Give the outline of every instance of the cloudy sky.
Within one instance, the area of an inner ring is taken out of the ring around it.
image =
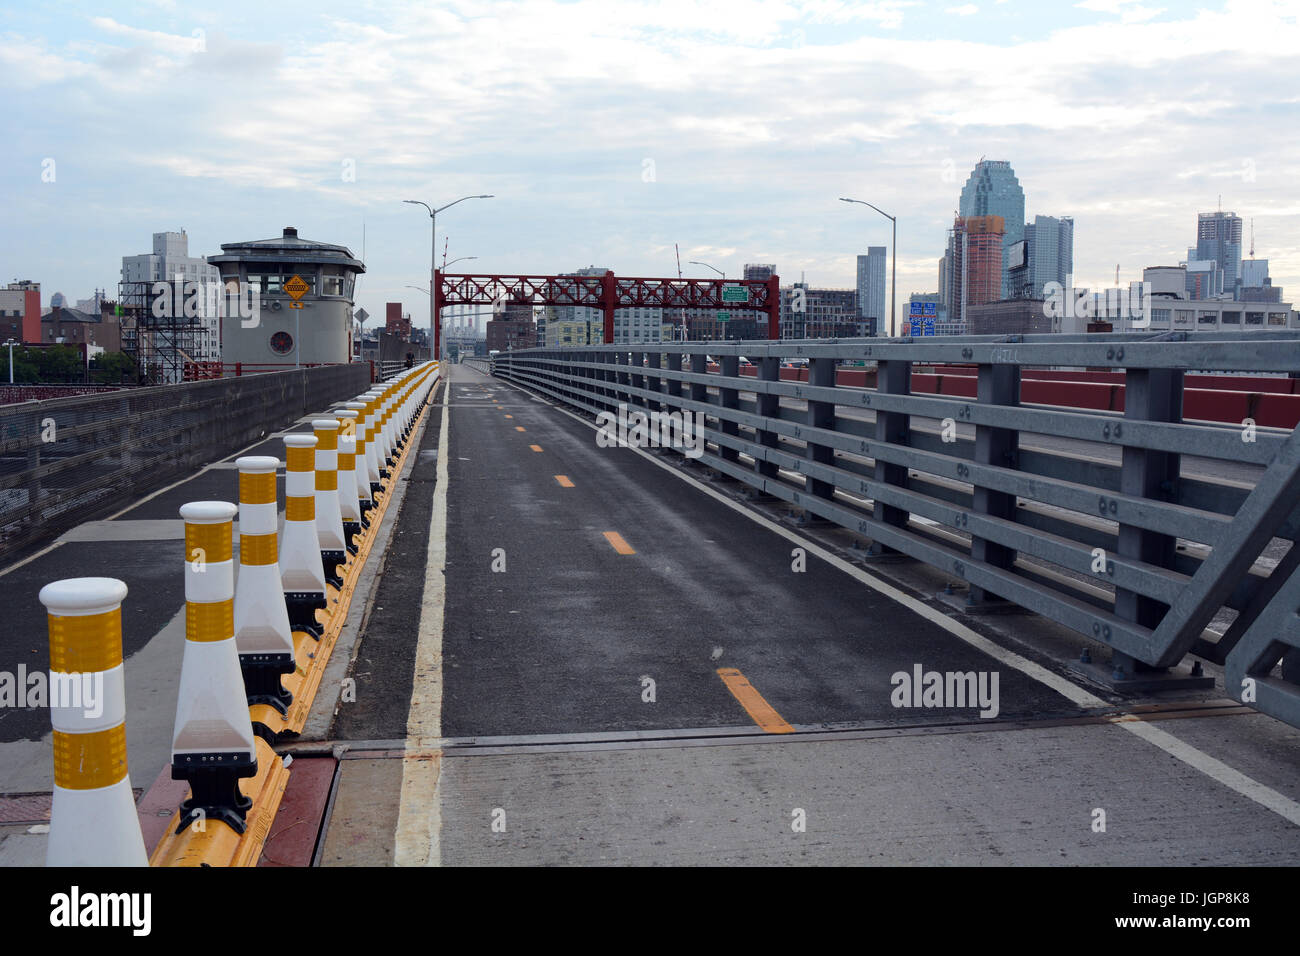
[[[460,204],[438,218],[438,255],[479,257],[451,270],[545,273],[598,264],[627,275],[675,275],[675,241],[688,276],[712,276],[686,260],[704,260],[735,276],[746,262],[775,262],[783,280],[849,288],[856,254],[889,242],[889,223],[868,208],[838,203],[839,195],[865,199],[898,216],[898,298],[937,287],[937,264],[962,184],[980,157],[1010,160],[1026,193],[1026,215],[1071,215],[1076,221],[1076,284],[1097,287],[1185,257],[1198,212],[1222,207],[1255,222],[1256,250],[1291,300],[1300,299],[1300,29],[1295,2],[1228,2],[824,0],[573,0],[263,3],[259,2],[9,3],[0,12],[0,66],[6,123],[0,172],[5,228],[0,235],[0,279],[32,278],[76,301],[98,286],[115,292],[122,255],[148,252],[153,231],[187,229],[192,254],[216,254],[221,243],[275,236],[291,224],[305,237],[350,245],[368,264],[356,298],[375,317],[387,300],[402,300],[423,325],[428,298],[405,285],[428,285],[429,218],[405,197],[442,205],[470,192],[496,195]]]

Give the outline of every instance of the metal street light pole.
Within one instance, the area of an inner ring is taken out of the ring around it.
[[[892,224],[891,255],[891,286],[890,309],[890,337],[895,336],[896,316],[896,232],[897,222],[896,217],[890,215],[869,202],[853,199],[840,197],[840,201],[865,205],[873,209],[890,220]]]
[[[13,350],[15,346],[19,344],[16,340],[11,337],[3,344],[8,347],[9,353],[9,384],[14,385],[14,373]]]
[[[431,221],[431,244],[430,299],[430,333],[433,337],[434,359],[441,361],[442,356],[440,331],[437,326],[435,286],[436,278],[436,214],[468,199],[479,198],[493,198],[492,194],[482,194],[462,197],[441,207],[435,208],[426,203],[416,200],[403,200],[404,203],[421,205],[428,210]]]
[[[694,264],[706,267],[719,274],[721,278],[725,281],[725,273],[709,264],[701,261],[691,260],[690,259],[689,264]],[[725,331],[722,336],[725,340]]]

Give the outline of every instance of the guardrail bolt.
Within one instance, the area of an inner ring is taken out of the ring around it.
[[[1079,662],[1083,664],[1092,664],[1092,658],[1090,653],[1090,649],[1086,646],[1084,646],[1079,657]]]
[[[1191,673],[1191,677],[1202,677],[1204,673],[1202,664],[1199,660],[1193,662]]]

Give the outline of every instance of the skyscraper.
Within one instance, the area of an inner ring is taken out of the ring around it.
[[[1003,218],[1004,226],[1002,262],[1009,261],[1009,247],[1024,238],[1025,208],[1024,193],[1008,161],[981,160],[976,166],[962,189],[959,205],[959,215],[963,218],[997,216]],[[1009,283],[1004,271],[1000,285],[999,297],[1006,297],[1010,294]]]
[[[1002,298],[1004,221],[1000,215],[956,217],[948,238],[946,277],[947,287],[944,297],[950,320],[956,327],[967,323],[967,307],[996,301]]]
[[[861,317],[875,319],[875,328],[887,328],[888,324],[885,320],[886,284],[886,247],[868,247],[868,254],[857,256],[857,306]]]
[[[1039,215],[1024,227],[1024,237],[1026,241],[1028,297],[1039,299],[1044,298],[1044,287],[1047,282],[1056,282],[1064,287],[1073,272],[1073,220],[1069,217],[1059,218]]]
[[[1215,261],[1223,274],[1222,291],[1237,297],[1237,289],[1241,275],[1242,219],[1231,212],[1218,211],[1213,213],[1202,213],[1198,215],[1196,259]]]

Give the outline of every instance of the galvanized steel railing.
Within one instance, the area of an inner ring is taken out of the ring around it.
[[[1181,419],[1185,371],[1300,372],[1300,332],[1264,331],[1247,333],[994,336],[723,343],[674,343],[670,346],[596,346],[503,353],[495,357],[494,373],[592,414],[618,410],[704,413],[708,443],[700,463],[872,540],[874,549],[902,552],[969,584],[972,603],[1005,598],[1111,647],[1120,669],[1169,668],[1191,653],[1226,665],[1228,693],[1300,727],[1300,547],[1300,432]],[[1019,381],[1024,367],[1086,367],[1124,371],[1127,404],[1123,414],[1021,403]],[[912,364],[963,363],[977,366],[977,400],[911,393]],[[876,365],[876,388],[836,386],[836,365],[860,360]],[[1184,454],[1247,467],[1255,481],[1230,480],[1182,462]],[[781,380],[781,359],[807,359],[808,382]],[[756,366],[756,376],[738,375],[742,354]],[[705,370],[704,356],[717,360],[718,372]]]

